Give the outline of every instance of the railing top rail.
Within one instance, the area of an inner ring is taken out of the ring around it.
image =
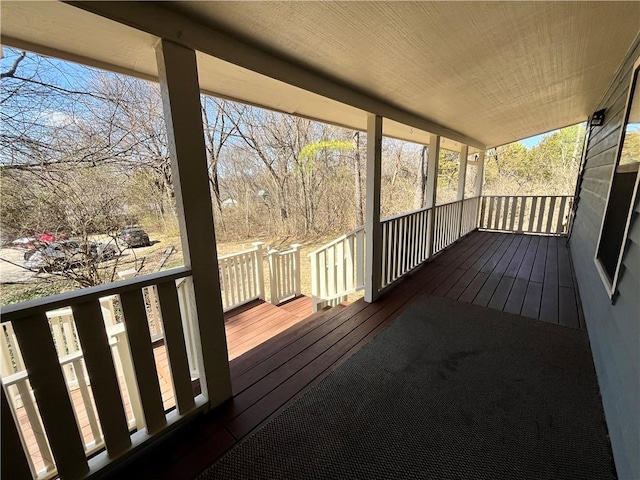
[[[457,203],[463,203],[466,201],[472,200],[481,197],[475,196],[469,196],[471,197],[466,197],[460,200],[455,200],[445,203],[438,204],[433,208],[442,207]]]
[[[449,202],[438,204],[435,205],[434,208],[447,206],[452,204],[459,203],[463,202],[464,200],[468,200],[472,198],[473,197],[469,197],[462,200],[454,200]]]
[[[258,250],[257,246],[249,249],[243,250],[241,252],[237,252],[224,255],[218,256],[219,261],[227,259],[244,255],[249,253],[253,253],[257,251]]]
[[[340,242],[364,229],[364,226],[361,226],[337,238],[313,251],[308,254],[309,257],[322,251]],[[424,207],[407,212],[404,212],[391,216],[380,219],[380,223],[387,223],[391,221],[411,215],[427,211],[431,208]],[[462,200],[457,200],[442,204],[436,205],[436,207],[440,207],[473,199],[478,197],[466,197]]]
[[[364,226],[360,226],[355,229],[337,238],[326,244],[325,244],[313,251],[308,254],[309,257],[320,252],[325,249],[330,247],[363,230],[364,230]]]
[[[71,292],[59,294],[17,304],[0,307],[0,323],[18,320],[34,314],[69,306],[75,304],[123,292],[135,290],[160,283],[187,277],[191,274],[191,268],[184,266],[116,282],[109,283]]]
[[[406,212],[404,212],[391,216],[383,218],[379,222],[383,223],[389,222],[401,218],[415,214],[427,211],[431,208],[424,207]],[[441,207],[474,199],[479,197],[473,197],[468,197],[461,200],[456,200],[446,203],[438,204],[433,208]]]
[[[268,254],[271,255],[276,254],[280,256],[292,255],[293,254],[298,250],[293,248],[292,248],[290,249],[285,251],[281,251],[274,249],[269,251]]]
[[[547,198],[551,197],[562,198],[562,197],[567,198],[573,198],[575,195],[529,195],[525,194],[511,195],[484,195],[483,193],[482,197],[485,198],[492,198],[490,197],[496,198],[500,197],[505,198],[515,198],[513,197],[522,198]]]
[[[427,211],[430,209],[426,207],[422,207],[424,208],[421,208],[406,212],[404,212],[391,216],[380,219],[380,223],[385,223],[401,218],[415,214]]]

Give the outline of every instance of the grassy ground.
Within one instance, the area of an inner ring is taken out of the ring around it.
[[[158,232],[150,232],[150,237],[154,243],[153,246],[128,250],[126,255],[120,258],[117,267],[117,272],[138,266],[142,263],[143,267],[140,273],[147,274],[156,271],[166,249],[172,246],[176,249],[169,257],[163,266],[162,270],[184,265],[180,238],[176,235],[169,235]],[[333,239],[333,237],[319,238],[310,236],[306,238],[295,237],[263,238],[249,239],[243,242],[218,243],[217,247],[218,255],[224,255],[252,248],[252,243],[260,241],[264,243],[263,247],[266,251],[268,247],[283,251],[290,249],[293,243],[301,244],[301,273],[302,293],[309,296],[311,292],[311,278],[309,253]],[[39,275],[31,281],[22,283],[0,284],[0,305],[6,305],[16,303],[64,292],[76,290],[78,287],[71,281],[43,275]],[[264,270],[265,288],[268,299],[269,285],[268,264],[265,256]]]
[[[22,302],[56,294],[75,290],[73,282],[63,280],[51,281],[38,280],[28,283],[24,283],[0,284],[0,305],[7,305]]]

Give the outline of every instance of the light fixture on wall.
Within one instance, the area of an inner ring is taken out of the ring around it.
[[[599,126],[603,125],[605,117],[605,109],[601,109],[601,110],[594,112],[591,118],[590,122],[590,126]]]

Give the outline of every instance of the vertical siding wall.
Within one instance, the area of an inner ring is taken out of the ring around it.
[[[626,245],[618,288],[620,293],[615,305],[611,304],[594,263],[595,252],[609,188],[613,165],[616,159],[619,135],[624,119],[626,98],[630,83],[633,65],[640,54],[640,43],[637,39],[628,57],[598,108],[606,108],[605,125],[598,127],[592,127],[586,153],[585,171],[579,192],[579,202],[570,245],[598,377],[618,475],[621,480],[640,479],[640,256],[640,202],[636,202],[635,211]]]

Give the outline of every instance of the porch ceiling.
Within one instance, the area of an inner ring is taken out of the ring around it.
[[[180,41],[202,52],[198,57],[202,89],[208,92],[348,127],[364,129],[367,106],[380,106],[376,112],[394,120],[386,123],[385,134],[427,144],[426,130],[480,147],[498,145],[585,120],[593,111],[640,29],[640,2],[267,2],[167,2],[159,4],[116,2],[72,2],[76,5],[140,29],[133,29],[60,2],[2,2],[2,42],[8,44],[149,78],[157,77],[153,45],[158,36]],[[456,148],[454,143],[442,147]],[[269,56],[255,55],[261,51]]]

